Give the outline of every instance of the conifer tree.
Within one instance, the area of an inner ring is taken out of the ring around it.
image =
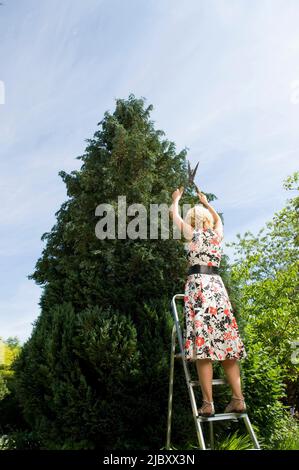
[[[106,112],[92,139],[88,139],[85,153],[77,158],[82,161],[81,169],[69,172],[61,171],[60,175],[66,185],[68,198],[56,213],[57,221],[50,231],[42,235],[45,246],[30,278],[43,287],[40,303],[41,313],[34,325],[33,333],[24,346],[16,367],[18,397],[26,420],[39,437],[41,448],[158,449],[164,445],[166,429],[170,342],[172,320],[169,308],[172,295],[183,291],[187,265],[183,242],[173,238],[171,222],[169,239],[149,239],[149,225],[146,239],[117,239],[99,240],[94,229],[99,220],[95,208],[101,203],[111,204],[117,210],[118,196],[125,195],[127,204],[138,203],[145,206],[149,218],[151,203],[171,205],[171,195],[175,188],[183,185],[186,189],[183,202],[196,202],[191,189],[187,187],[186,149],[177,152],[174,142],[167,140],[163,131],[156,129],[150,117],[152,105],[146,107],[144,100],[131,95],[126,99],[117,99],[114,113]],[[194,429],[183,376],[179,365],[180,378],[177,385],[177,398],[181,413],[179,421],[185,424],[183,432],[188,432],[188,425]],[[127,224],[133,219],[127,214]]]

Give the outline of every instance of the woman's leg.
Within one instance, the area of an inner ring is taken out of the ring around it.
[[[240,372],[239,365],[236,359],[227,359],[222,361],[221,361],[223,368],[224,368],[227,379],[231,387],[232,391],[233,397],[240,398],[244,398],[242,393],[241,386]]]
[[[211,359],[197,359],[196,361],[196,365],[200,384],[202,392],[203,398],[203,400],[206,400],[211,402],[213,401],[212,394],[212,388],[213,368]]]

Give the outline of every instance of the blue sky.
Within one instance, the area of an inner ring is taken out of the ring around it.
[[[0,90],[5,86],[5,96],[0,105],[1,209],[0,337],[17,336],[23,341],[28,337],[39,311],[40,288],[27,279],[42,251],[41,235],[55,224],[55,213],[66,198],[66,191],[58,172],[62,169],[68,172],[79,167],[80,163],[75,157],[83,153],[86,145],[85,138],[91,138],[106,110],[113,111],[116,98],[126,98],[131,92],[155,106],[152,115],[157,127],[164,130],[167,138],[176,142],[177,150],[188,147],[188,158],[194,165],[199,159],[200,163],[196,181],[203,191],[216,193],[218,199],[213,206],[225,215],[225,242],[236,240],[236,234],[251,230],[254,234],[284,205],[289,195],[282,187],[283,179],[298,169],[299,131],[299,101],[294,95],[299,79],[299,4],[297,0],[189,0],[184,2],[176,0],[3,0],[4,5],[0,7]],[[232,257],[230,249],[223,250]]]

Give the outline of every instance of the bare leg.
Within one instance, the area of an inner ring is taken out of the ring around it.
[[[221,362],[226,374],[227,378],[232,390],[233,397],[240,398],[244,398],[242,393],[241,386],[240,373],[239,364],[238,364],[236,359],[227,359],[223,361],[221,361]]]
[[[227,378],[232,390],[232,397],[230,402],[227,406],[224,411],[225,413],[232,412],[242,412],[246,411],[246,406],[244,398],[242,392],[241,387],[240,372],[239,365],[236,359],[228,359],[223,361],[222,360],[222,364],[226,374]]]
[[[211,359],[197,359],[196,361],[196,365],[200,384],[202,392],[203,398],[203,400],[212,401],[213,401],[212,395],[212,388],[213,368]]]

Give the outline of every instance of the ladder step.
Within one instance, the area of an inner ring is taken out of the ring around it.
[[[226,380],[221,378],[217,378],[212,380],[212,385],[223,385],[227,384],[227,382]],[[200,384],[198,380],[192,380],[189,382],[191,386],[199,386]]]
[[[213,385],[226,385],[227,383],[226,379],[220,378],[216,378],[218,379],[213,379],[212,382]]]
[[[248,414],[246,413],[220,413],[215,415],[211,417],[196,416],[197,419],[202,422],[211,421],[220,421],[229,420],[238,421],[238,419],[242,418]]]

